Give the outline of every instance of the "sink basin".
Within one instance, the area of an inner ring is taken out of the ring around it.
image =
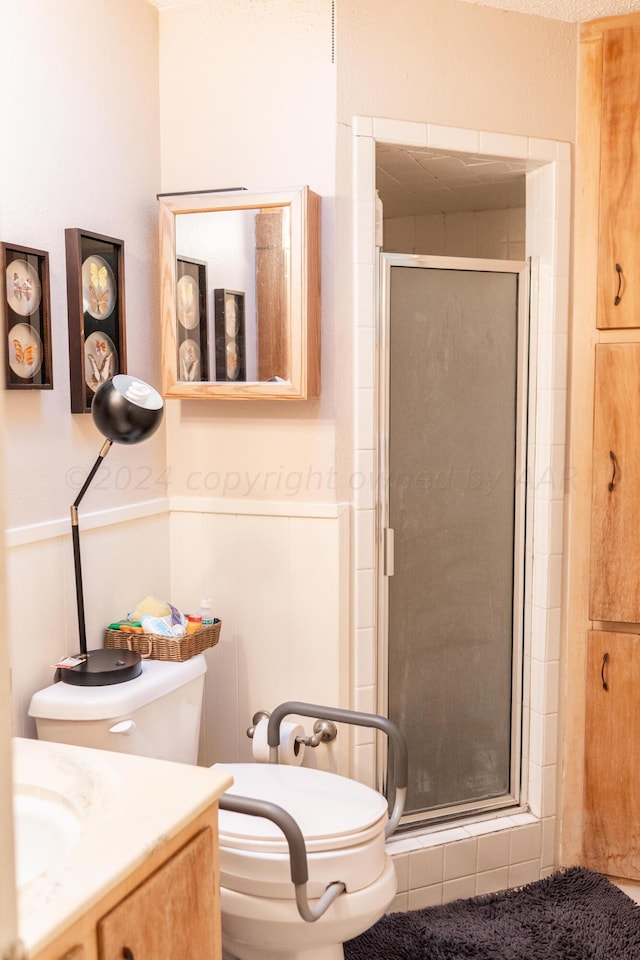
[[[74,809],[61,794],[41,788],[16,786],[14,793],[14,814],[16,857],[16,880],[19,891],[38,876],[53,871],[62,864],[66,856],[78,840],[82,831],[82,821]]]

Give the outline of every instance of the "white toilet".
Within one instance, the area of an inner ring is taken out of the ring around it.
[[[220,809],[219,831],[223,948],[225,957],[240,960],[343,960],[343,943],[364,931],[382,916],[396,895],[396,874],[385,848],[385,827],[388,821],[387,802],[381,794],[355,781],[316,769],[270,764],[223,764],[234,776],[234,785],[224,797],[249,797],[279,805],[292,815],[303,834],[308,866],[307,896],[311,905],[337,880],[346,886],[319,919],[306,923],[300,915],[291,878],[288,844],[279,827],[263,817]],[[135,679],[110,686],[81,687],[59,682],[35,693],[28,714],[36,719],[38,738],[189,763],[196,763],[206,660],[202,654],[182,663],[143,660],[143,673]]]

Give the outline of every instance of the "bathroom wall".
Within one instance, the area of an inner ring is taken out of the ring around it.
[[[160,74],[162,191],[241,187],[272,190],[305,184],[321,196],[322,264],[322,394],[319,400],[305,403],[204,401],[172,402],[167,406],[168,456],[173,468],[172,492],[177,495],[284,501],[334,501],[346,498],[348,491],[336,489],[336,437],[334,423],[337,386],[333,369],[337,338],[333,284],[333,224],[335,205],[335,68],[331,55],[331,5],[324,0],[236,0],[232,3],[192,3],[160,11]]]
[[[68,505],[78,493],[80,478],[96,457],[102,441],[88,415],[70,415],[66,273],[64,229],[76,227],[124,240],[128,371],[157,383],[159,374],[156,192],[160,184],[157,11],[143,0],[87,0],[80,16],[77,0],[23,0],[11,21],[7,11],[0,32],[0,67],[8,98],[8,118],[0,154],[0,240],[49,251],[54,390],[14,390],[6,392],[7,523],[11,527],[37,524],[68,516]],[[164,432],[159,433],[143,446],[113,450],[101,478],[102,489],[87,496],[84,509],[104,509],[163,496]]]
[[[9,105],[0,154],[0,241],[48,250],[51,279],[53,390],[5,390],[4,398],[8,605],[4,609],[5,630],[11,651],[15,733],[33,735],[34,729],[25,712],[32,692],[52,679],[52,665],[60,656],[78,649],[68,508],[104,442],[88,415],[70,413],[66,272],[64,230],[72,226],[124,240],[128,370],[159,385],[157,229],[156,193],[160,187],[157,11],[144,0],[86,0],[80,17],[77,0],[23,0],[11,24],[6,10],[0,28],[0,73]],[[80,506],[89,646],[101,645],[104,624],[127,611],[145,592],[168,591],[168,524],[164,426],[149,442],[133,447],[114,446]]]
[[[578,28],[576,24],[448,0],[432,0],[427,4],[404,0],[391,5],[381,0],[355,0],[348,4],[336,4],[336,29],[338,41],[338,121],[348,125],[354,115],[421,121],[454,127],[573,141],[575,132],[576,52]]]
[[[473,258],[523,260],[525,255],[525,208],[513,208],[484,211],[450,213],[384,218],[383,250],[387,252]]]

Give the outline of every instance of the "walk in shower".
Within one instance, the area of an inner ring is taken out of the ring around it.
[[[380,619],[386,643],[388,712],[409,738],[410,775],[405,824],[504,807],[519,803],[521,753],[528,370],[528,265],[523,262],[381,254],[380,476],[384,479],[379,507],[384,558]]]

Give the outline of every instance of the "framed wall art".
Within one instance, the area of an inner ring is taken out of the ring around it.
[[[216,381],[246,381],[245,327],[245,296],[243,292],[225,289],[214,289],[216,376]]]
[[[186,382],[207,381],[209,377],[208,346],[207,273],[206,262],[178,256],[176,260],[176,336],[178,375],[178,380]]]
[[[53,388],[51,345],[50,311],[49,260],[47,251],[6,243],[0,243],[0,255],[2,262],[2,274],[5,279],[4,290],[5,340],[5,385],[7,389],[49,389]]]
[[[126,373],[124,257],[124,244],[122,240],[74,228],[66,228],[65,235],[67,278],[69,352],[71,400],[71,413],[85,413],[90,411],[93,395],[100,384],[118,373]]]

